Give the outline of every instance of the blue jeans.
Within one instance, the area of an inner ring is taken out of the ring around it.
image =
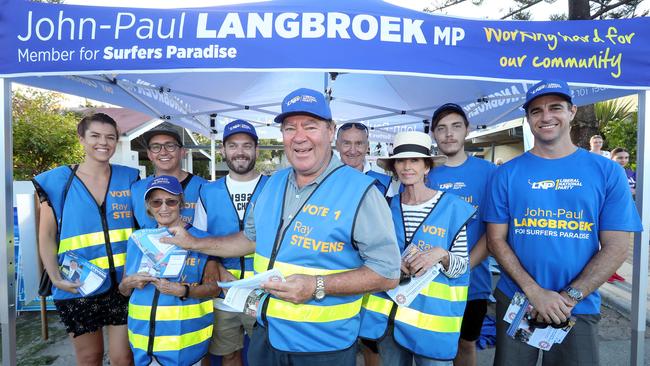
[[[248,352],[248,364],[251,366],[349,366],[355,366],[357,349],[356,342],[349,348],[341,351],[318,353],[293,353],[281,351],[272,347],[269,341],[267,329],[256,323],[251,340]]]
[[[413,354],[413,353],[395,342],[393,335],[393,330],[391,326],[390,331],[386,334],[382,340],[378,342],[378,347],[382,365],[399,366],[412,366],[414,361],[417,366],[450,366],[454,364],[452,360],[447,361],[437,360]]]

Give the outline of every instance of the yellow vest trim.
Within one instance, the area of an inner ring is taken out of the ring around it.
[[[159,336],[155,337],[153,345],[153,352],[176,351],[201,343],[210,339],[213,331],[213,325],[209,325],[208,327],[192,332],[176,336]],[[128,334],[129,340],[133,347],[139,349],[147,351],[148,347],[149,336],[142,335],[134,333],[130,330],[128,330]]]
[[[348,269],[332,270],[316,268],[306,267],[282,262],[276,261],[273,268],[279,270],[285,278],[286,277],[295,274],[303,274],[315,276],[318,275],[327,275],[346,272],[354,269]],[[254,265],[255,271],[259,273],[266,271],[269,263],[269,259],[259,254],[255,254]]]
[[[468,292],[468,286],[451,286],[444,284],[436,282],[431,282],[428,287],[424,288],[419,294],[429,297],[441,299],[449,301],[466,301]]]
[[[228,269],[228,273],[229,271],[235,278],[239,279],[241,274],[241,271],[237,269]],[[253,276],[255,272],[251,271],[245,271],[244,276],[244,278],[249,278]]]
[[[101,257],[90,260],[91,263],[103,269],[108,269],[110,268],[108,258],[107,256],[103,256],[105,257]],[[114,254],[113,256],[114,266],[117,268],[125,265],[126,257],[126,253],[122,253],[118,254]]]
[[[462,320],[462,316],[458,317],[448,317],[428,314],[420,312],[414,309],[400,306],[397,311],[395,320],[411,325],[415,327],[429,331],[449,333],[456,333],[460,331]]]
[[[267,309],[266,315],[276,318],[297,322],[330,322],[352,318],[359,313],[362,301],[361,298],[352,302],[336,305],[325,306],[305,304],[295,304],[274,298],[269,298],[269,303]]]
[[[156,321],[179,321],[199,318],[207,314],[211,314],[213,311],[213,301],[211,299],[197,304],[177,306],[158,306],[156,309]],[[150,321],[151,306],[139,305],[129,303],[128,312],[129,317],[138,320]]]
[[[390,316],[390,311],[394,303],[392,300],[379,297],[375,295],[371,294],[366,294],[363,299],[363,303],[362,306],[366,309],[375,312],[383,314],[386,316]]]
[[[97,245],[101,245],[105,244],[104,232],[102,231],[75,236],[64,239],[60,241],[58,253],[61,254],[68,251],[80,249]],[[112,243],[129,240],[128,239],[134,229],[129,228],[125,229],[117,229],[109,231],[109,238]]]
[[[250,258],[254,258],[255,254],[254,256],[254,253],[250,253],[252,254],[245,255],[245,258],[249,259]]]

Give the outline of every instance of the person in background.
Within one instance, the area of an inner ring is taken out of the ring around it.
[[[147,147],[147,155],[154,167],[154,174],[133,184],[131,188],[133,209],[136,222],[139,228],[154,228],[158,226],[154,219],[147,214],[144,202],[144,191],[153,178],[160,175],[166,175],[173,176],[179,180],[184,190],[184,205],[181,209],[181,219],[187,223],[192,223],[200,186],[207,182],[204,178],[192,174],[181,169],[181,163],[187,152],[183,145],[181,137],[174,128],[160,126],[144,133],[143,137]]]
[[[193,365],[203,359],[207,353],[213,325],[213,298],[221,291],[217,285],[219,278],[216,259],[196,252],[188,252],[184,265],[178,277],[168,279],[154,276],[147,272],[141,272],[143,267],[150,268],[149,262],[131,236],[129,240],[126,259],[126,274],[118,287],[122,295],[129,297],[128,325],[130,342],[136,365],[148,365],[152,364],[186,366]],[[183,202],[183,192],[181,184],[175,177],[162,175],[151,179],[147,185],[143,198],[147,212],[157,223],[157,227],[185,226],[186,230],[196,237],[201,237],[209,235],[182,221],[181,209]]]
[[[254,169],[258,153],[258,137],[253,125],[243,120],[236,120],[227,124],[224,128],[222,154],[229,169],[227,176],[201,187],[194,220],[194,226],[214,236],[224,236],[243,231],[245,222],[252,206],[269,177],[261,175]],[[256,321],[254,317],[235,311],[223,304],[223,298],[216,298],[214,302],[215,310],[214,329],[209,352],[222,357],[222,366],[235,366],[242,365],[241,350],[244,346],[244,334],[251,336]],[[221,273],[222,281],[229,281],[251,277],[253,273],[253,257],[249,255],[235,258],[220,258],[227,271]]]
[[[484,202],[492,175],[496,169],[495,165],[486,160],[467,155],[465,151],[465,139],[469,132],[469,121],[462,107],[453,103],[447,103],[438,108],[432,116],[430,132],[437,144],[439,151],[447,157],[445,164],[432,169],[427,176],[426,185],[433,189],[448,192],[457,195],[476,208],[477,212],[467,224],[467,239],[470,261],[470,283],[467,303],[461,328],[458,353],[454,361],[455,366],[476,366],[476,341],[480,336],[484,318],[487,311],[488,300],[492,292],[492,279],[489,269],[488,253],[485,236],[485,224],[483,220]]]
[[[509,337],[506,331],[510,325],[503,318],[515,293],[523,294],[533,307],[531,314],[537,322],[558,326],[575,316],[575,323],[563,341],[542,354],[542,365],[598,365],[598,324],[600,317],[600,296],[597,290],[620,266],[628,255],[629,233],[642,230],[641,222],[629,191],[623,170],[615,162],[595,155],[574,145],[570,135],[571,123],[578,109],[572,102],[571,90],[565,81],[545,79],[528,89],[523,107],[534,139],[534,148],[506,163],[494,173],[486,205],[487,239],[488,247],[502,268],[500,279],[494,294],[497,301],[496,315],[497,327],[495,365],[535,365],[541,353],[539,349]]]
[[[601,135],[593,135],[590,139],[590,152],[603,156],[607,158],[610,158],[611,156],[610,152],[602,150],[601,151],[604,141]]]
[[[437,366],[450,365],[457,354],[462,317],[464,312],[469,282],[469,260],[466,237],[466,224],[476,212],[474,207],[455,195],[432,189],[425,185],[425,178],[436,163],[442,164],[447,158],[430,154],[432,143],[431,137],[420,131],[399,132],[395,137],[393,155],[377,160],[381,166],[396,175],[404,188],[401,193],[392,197],[390,204],[399,247],[403,254],[401,267],[402,281],[409,281],[412,276],[420,276],[435,266],[439,266],[440,273],[422,290],[408,307],[393,301],[383,292],[370,295],[364,298],[360,337],[378,341],[379,354],[383,365],[412,366],[414,361],[417,365]]]
[[[98,113],[82,118],[77,127],[78,136],[85,153],[84,161],[77,165],[58,167],[34,177],[33,182],[41,203],[39,227],[39,253],[44,266],[52,282],[54,303],[60,318],[64,324],[74,347],[77,365],[102,365],[104,353],[103,327],[108,327],[108,352],[111,365],[133,365],[133,360],[127,337],[127,309],[128,299],[117,291],[123,273],[127,240],[134,226],[131,210],[130,186],[138,179],[138,170],[123,166],[110,164],[109,160],[114,155],[120,133],[115,120],[106,114]],[[107,271],[107,278],[99,289],[87,296],[81,295],[78,290],[82,283],[65,281],[58,269],[68,251]]]
[[[368,128],[364,124],[356,122],[349,122],[340,126],[337,133],[336,144],[336,148],[339,153],[343,163],[362,172],[367,175],[375,179],[375,185],[384,196],[389,197],[391,192],[389,190],[391,183],[391,177],[387,175],[371,170],[370,164],[368,164],[366,160],[369,144],[368,138],[369,134]]]

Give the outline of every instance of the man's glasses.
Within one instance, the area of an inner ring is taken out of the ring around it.
[[[353,127],[357,129],[362,130],[368,132],[368,127],[365,125],[361,123],[355,122],[350,122],[342,125],[341,126],[339,129],[344,131],[349,129]]]
[[[171,199],[164,199],[166,200],[160,199],[153,199],[148,201],[150,207],[155,208],[160,208],[163,204],[163,203],[168,207],[175,207],[179,205],[180,201],[179,199],[169,198]]]
[[[174,143],[169,142],[171,143],[161,144],[156,143],[148,145],[148,149],[152,152],[154,153],[158,153],[162,150],[163,146],[164,148],[167,152],[174,152],[177,148],[182,147],[178,144]]]

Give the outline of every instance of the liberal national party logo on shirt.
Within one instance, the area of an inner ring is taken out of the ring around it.
[[[451,190],[456,190],[465,188],[466,186],[464,182],[448,182],[446,183],[440,183],[439,185],[439,189],[442,190],[446,191]]]
[[[528,184],[530,185],[532,190],[571,190],[577,187],[582,187],[582,183],[580,179],[574,178],[560,178],[553,180],[544,180],[534,181],[528,180]]]

